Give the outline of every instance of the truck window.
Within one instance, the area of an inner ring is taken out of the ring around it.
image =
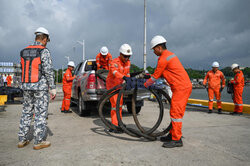
[[[87,61],[86,65],[85,66],[85,71],[88,71],[95,70],[95,72],[97,68],[96,63],[95,61]]]
[[[74,71],[74,75],[78,75],[80,73],[78,72],[82,70],[80,70],[83,63],[81,63],[77,65]]]

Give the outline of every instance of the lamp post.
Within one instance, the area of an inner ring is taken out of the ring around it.
[[[69,56],[65,56],[65,57],[69,63]]]
[[[82,61],[83,60],[85,60],[85,42],[84,39],[81,43],[81,41],[77,41],[77,43],[81,44],[83,48],[82,52],[83,51]]]
[[[143,59],[144,65],[144,70],[146,70],[146,0],[144,0],[144,55]]]
[[[62,81],[63,79],[63,64],[62,66]]]

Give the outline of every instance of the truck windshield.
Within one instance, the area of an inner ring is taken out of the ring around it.
[[[95,70],[95,72],[97,68],[96,63],[95,61],[88,61],[85,66],[85,71]]]

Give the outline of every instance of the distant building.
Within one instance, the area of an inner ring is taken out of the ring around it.
[[[19,63],[15,64],[12,62],[0,62],[0,76],[1,74],[5,75],[4,74],[8,75],[9,74],[11,75],[13,79],[12,84],[12,86],[17,87],[19,87],[21,78],[21,65]],[[3,84],[1,79],[0,82],[0,86],[4,85]]]

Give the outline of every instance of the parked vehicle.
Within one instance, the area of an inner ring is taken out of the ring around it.
[[[74,104],[78,106],[78,113],[81,117],[81,115],[86,116],[90,115],[91,111],[97,109],[97,106],[99,101],[101,97],[106,91],[106,84],[104,80],[96,76],[96,71],[97,67],[95,59],[88,59],[78,64],[75,69],[74,74],[76,77],[73,81],[72,90],[72,94],[71,101],[73,106]],[[137,113],[139,113],[144,103],[143,100],[144,98],[148,98],[149,95],[148,92],[140,90],[138,95],[137,96],[136,109]],[[132,113],[132,106],[131,97],[132,95],[127,92],[124,96],[124,103],[127,107],[128,112]]]
[[[171,99],[172,97],[172,92],[170,86],[168,86],[166,80],[164,78],[160,78],[156,80],[155,85],[159,88],[164,90],[170,97]],[[155,97],[152,93],[151,96],[150,95],[149,100],[154,101],[157,99]],[[166,98],[159,94],[159,96],[161,99],[166,101]]]
[[[23,93],[22,89],[13,87],[7,87],[1,86],[0,89],[0,95],[7,95],[7,103],[17,103],[17,102],[19,103],[20,101],[15,101],[15,98],[18,97],[23,97]]]

